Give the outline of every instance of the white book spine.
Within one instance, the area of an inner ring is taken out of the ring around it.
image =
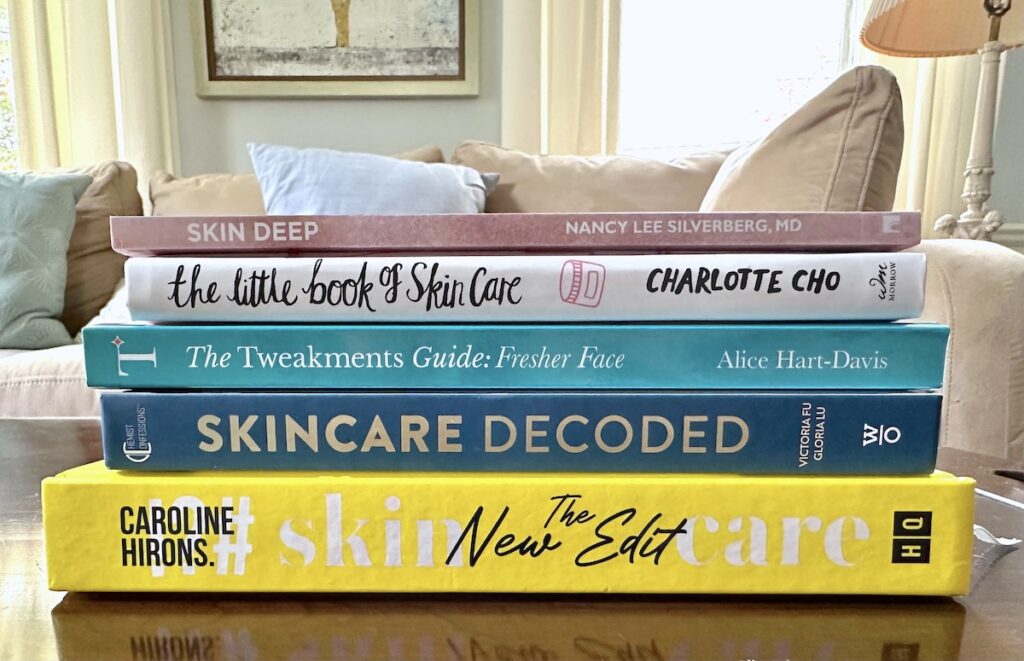
[[[411,322],[764,320],[892,320],[919,316],[924,306],[925,256],[915,253],[852,253],[844,254],[587,255],[583,256],[510,255],[502,256],[270,258],[182,257],[131,258],[125,263],[129,304],[133,319],[142,321],[273,322]]]

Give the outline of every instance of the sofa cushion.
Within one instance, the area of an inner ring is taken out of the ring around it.
[[[409,214],[478,213],[483,211],[486,197],[497,175],[483,174],[471,168],[444,163],[423,163],[372,154],[263,144],[249,144],[248,148],[269,215]]]
[[[122,279],[115,288],[109,300],[92,320],[82,328],[103,324],[129,324],[133,322],[127,303],[127,292],[124,279]],[[85,341],[81,330],[74,339],[77,344]]]
[[[892,73],[878,66],[862,66],[848,71],[785,120],[762,140],[732,153],[718,173],[700,209],[705,211],[886,211],[892,208],[903,143],[902,109],[899,88]]]
[[[205,174],[180,178],[159,170],[149,181],[149,194],[152,205],[152,216],[201,215],[265,215],[265,208],[256,174]],[[425,146],[395,155],[400,159],[429,163],[443,163],[445,159],[441,148],[434,146]]]
[[[67,273],[62,320],[71,335],[75,335],[88,321],[94,317],[110,297],[117,283],[123,276],[123,263],[126,258],[111,250],[109,219],[110,215],[143,215],[142,201],[137,189],[138,183],[135,170],[128,163],[111,161],[75,171],[92,176],[92,183],[76,204],[76,219],[67,254]]]
[[[485,172],[493,172],[501,175],[497,187],[487,200],[486,211],[494,213],[513,212],[685,211],[697,210],[726,154],[718,152],[691,156],[669,163],[626,156],[594,157],[555,155],[532,155],[482,142],[468,141],[458,146],[451,161]]]
[[[79,174],[0,174],[0,347],[16,349],[40,349],[70,343],[68,331],[58,318],[63,308],[67,269],[66,257],[70,238],[75,222],[75,205],[91,182],[91,177]]]
[[[0,356],[0,417],[63,417],[94,416],[98,414],[98,391],[86,388],[83,349],[82,344],[69,344],[49,349],[22,352]]]
[[[86,326],[91,326],[99,324],[131,323],[132,319],[128,307],[128,296],[124,278],[122,278],[115,287],[112,294],[107,302],[98,313]],[[75,339],[80,342],[80,337]]]
[[[151,178],[148,184],[153,216],[183,216],[203,214],[214,215],[264,215],[265,210],[257,179],[254,174],[206,174],[180,178],[159,170]]]

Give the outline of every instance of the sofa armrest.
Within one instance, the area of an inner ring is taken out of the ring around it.
[[[7,355],[0,350],[0,418],[55,417],[92,417],[98,415],[99,392],[88,388],[85,384],[84,353],[82,345],[72,344],[41,350],[23,351]]]
[[[1020,461],[1024,458],[1024,255],[991,242],[945,239],[925,241],[913,251],[926,254],[928,268],[925,308],[921,319],[948,324],[951,330],[946,360],[941,445],[948,446]]]

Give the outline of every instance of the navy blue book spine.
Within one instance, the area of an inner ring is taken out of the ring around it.
[[[460,391],[448,392],[154,393],[103,392],[101,404],[105,464],[114,469],[166,471],[441,471],[709,473],[800,475],[905,475],[930,473],[935,465],[942,395],[923,392],[790,392]]]

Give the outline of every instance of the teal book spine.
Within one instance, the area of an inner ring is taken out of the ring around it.
[[[84,330],[87,382],[89,386],[124,389],[494,389],[848,389],[893,390],[935,389],[941,386],[948,327],[929,324],[622,324],[354,325],[96,325]]]

